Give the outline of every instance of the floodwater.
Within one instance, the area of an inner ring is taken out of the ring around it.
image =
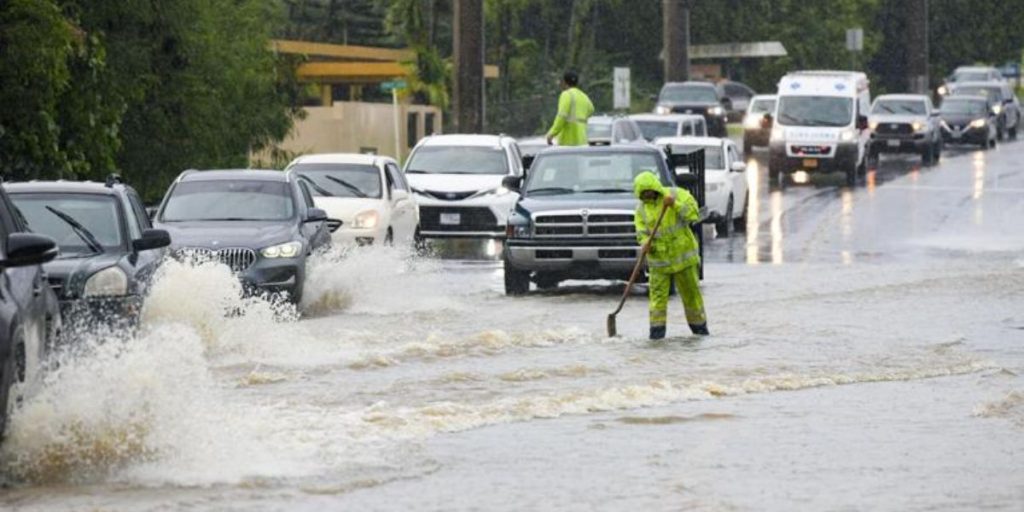
[[[519,298],[504,297],[493,243],[476,248],[483,258],[415,258],[399,250],[375,249],[324,257],[316,263],[301,314],[257,300],[238,304],[238,288],[225,268],[166,265],[148,303],[143,330],[134,337],[100,332],[62,356],[59,367],[17,412],[3,450],[1,508],[5,510],[941,510],[1023,510],[1024,504],[1024,173],[1024,144],[1008,143],[991,152],[950,150],[937,167],[921,168],[913,159],[885,158],[863,187],[848,191],[826,182],[768,192],[762,153],[751,159],[748,178],[758,193],[751,201],[746,232],[709,242],[704,289],[713,337],[688,337],[680,304],[672,303],[668,341],[646,341],[646,305],[641,289],[619,317],[620,338],[606,338],[603,321],[614,306],[622,285],[574,282]]]

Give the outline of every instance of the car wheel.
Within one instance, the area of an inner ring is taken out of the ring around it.
[[[1008,132],[1010,140],[1016,140],[1017,138],[1017,128],[1018,128],[1015,124],[1015,126],[1009,129]]]
[[[394,245],[394,235],[393,231],[391,227],[389,227],[384,238],[383,243],[384,246],[390,247]]]
[[[741,216],[734,219],[733,224],[733,230],[737,232],[746,232],[746,224],[748,213],[750,192],[749,189],[744,199]]]
[[[530,272],[518,270],[512,267],[506,259],[504,267],[504,285],[506,295],[515,296],[524,295],[529,291],[530,279]]]
[[[846,170],[845,176],[846,178],[846,186],[851,187],[855,187],[857,183],[857,178],[859,166],[854,167]]]
[[[733,208],[733,197],[731,194],[728,200],[726,209],[721,220],[715,223],[717,234],[719,238],[729,238],[731,235]]]
[[[557,275],[547,274],[541,274],[537,276],[536,281],[537,287],[542,290],[549,290],[557,288],[560,282],[560,280]]]
[[[943,144],[941,140],[940,140],[935,143],[935,156],[934,160],[936,164],[941,161],[941,157],[943,149]]]
[[[9,420],[17,404],[19,398],[16,392],[16,384],[23,381],[25,376],[25,352],[24,343],[17,335],[13,341],[13,349],[5,360],[0,365],[0,441],[4,436]]]
[[[932,145],[928,145],[921,153],[922,165],[927,166],[931,166],[934,162],[934,148]]]

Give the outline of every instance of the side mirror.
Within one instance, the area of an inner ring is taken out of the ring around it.
[[[519,192],[521,187],[522,177],[509,175],[503,178],[502,182],[502,186],[507,189],[514,192]]]
[[[326,222],[327,222],[327,226],[330,233],[333,233],[342,227],[343,221],[338,219],[328,218]]]
[[[735,161],[731,163],[730,171],[735,172],[744,172],[746,169],[746,163],[741,161]]]
[[[774,121],[772,114],[764,114],[764,115],[761,121],[761,127],[764,129],[770,129],[773,127]]]
[[[869,128],[869,121],[867,116],[862,115],[858,115],[856,119],[856,128],[859,130],[864,130]]]
[[[132,246],[134,251],[138,252],[166,247],[171,244],[171,238],[169,234],[166,230],[158,229],[147,229],[142,232],[141,238],[132,241]]]
[[[408,191],[398,189],[394,189],[392,192],[392,198],[395,200],[403,200],[408,199],[409,195]]]
[[[307,212],[304,222],[310,223],[311,222],[324,222],[328,220],[327,213],[323,209],[317,208],[310,208]]]
[[[8,236],[7,243],[7,253],[6,258],[0,261],[0,266],[7,267],[22,267],[45,263],[55,259],[59,252],[56,242],[50,237],[34,233],[13,233]]]
[[[531,166],[537,155],[524,155],[521,160],[522,166],[524,172],[528,170]]]

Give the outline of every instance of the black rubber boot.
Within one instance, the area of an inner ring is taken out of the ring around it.
[[[693,334],[697,335],[701,335],[705,336],[710,334],[706,323],[701,324],[688,324]]]
[[[651,326],[650,329],[650,340],[659,340],[665,338],[666,334],[666,326]]]

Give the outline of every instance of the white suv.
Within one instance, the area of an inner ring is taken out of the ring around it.
[[[424,238],[504,238],[508,216],[519,195],[502,186],[505,176],[523,176],[520,150],[514,139],[503,135],[436,135],[420,140],[406,162],[404,171],[419,204],[420,222],[420,236]]]
[[[286,172],[294,174],[300,184],[311,193],[316,206],[326,211],[329,218],[340,220],[342,224],[333,232],[332,239],[336,242],[362,245],[399,243],[406,244],[413,242],[419,223],[417,207],[408,185],[396,162],[392,158],[374,155],[338,153],[305,155],[297,158],[288,165]]]
[[[703,149],[705,154],[705,200],[710,220],[714,222],[718,236],[729,237],[733,229],[744,230],[746,223],[746,213],[749,201],[749,189],[746,172],[746,164],[741,160],[737,146],[731,139],[708,137],[671,137],[656,139],[655,144],[660,147],[671,146],[672,153],[686,153]]]

